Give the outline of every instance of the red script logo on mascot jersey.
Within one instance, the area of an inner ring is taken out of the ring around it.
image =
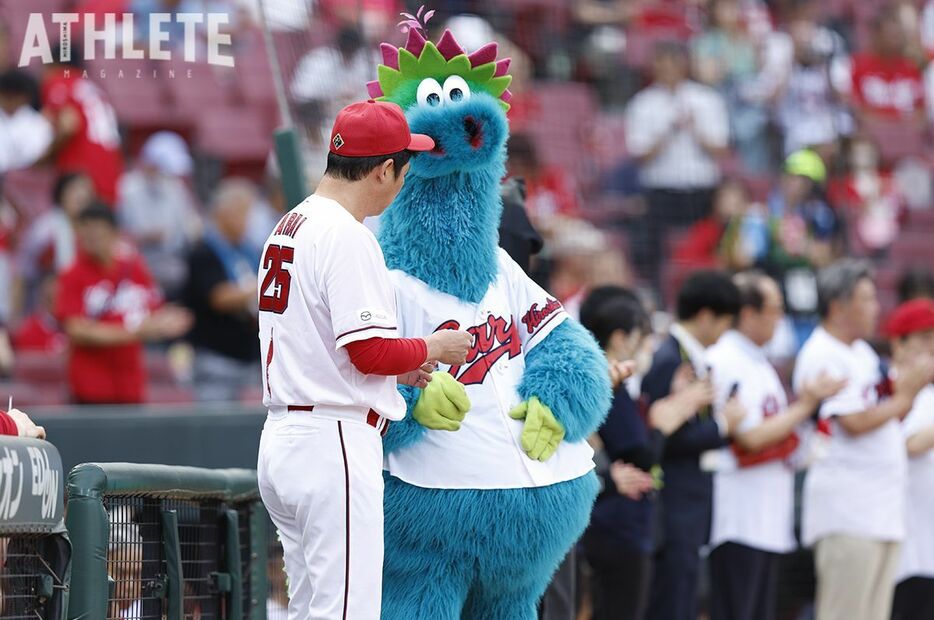
[[[522,317],[521,321],[526,327],[528,333],[532,334],[561,308],[561,303],[553,298],[548,298],[545,305],[540,311],[537,303],[532,305],[528,312]]]
[[[486,322],[466,329],[474,338],[473,345],[468,354],[464,365],[452,366],[448,372],[464,385],[482,384],[495,363],[505,354],[510,359],[517,356],[521,351],[521,344],[515,322],[511,321],[508,323],[501,317],[490,315]],[[446,329],[461,330],[459,321],[449,320],[440,325],[435,331]]]

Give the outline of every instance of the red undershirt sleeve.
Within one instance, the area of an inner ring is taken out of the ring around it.
[[[6,412],[0,410],[0,435],[7,435],[18,436],[19,432],[15,422]]]
[[[352,342],[345,345],[352,363],[361,373],[388,376],[397,376],[415,370],[425,363],[427,359],[427,344],[423,338],[388,338],[374,337],[369,339]]]

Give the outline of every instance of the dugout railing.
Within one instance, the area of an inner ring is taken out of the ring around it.
[[[45,441],[13,437],[0,437],[0,617],[4,620],[63,620],[68,603],[71,549],[63,520],[63,499],[62,494],[63,474],[60,456],[55,447]]]
[[[71,588],[67,618],[71,620],[121,619],[130,620],[261,620],[266,619],[268,519],[258,495],[255,471],[243,469],[216,470],[188,467],[118,463],[88,463],[76,466],[68,475],[66,522],[73,543]]]

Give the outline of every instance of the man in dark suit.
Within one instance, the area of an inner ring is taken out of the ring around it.
[[[662,460],[664,483],[660,496],[660,528],[662,539],[656,553],[649,617],[653,620],[693,620],[697,619],[696,592],[700,560],[699,549],[708,540],[712,499],[712,464],[706,462],[718,448],[726,445],[745,413],[737,399],[732,399],[716,417],[707,406],[667,438]],[[690,275],[679,292],[677,302],[677,321],[654,355],[652,365],[642,382],[643,395],[648,406],[689,382],[697,380],[709,381],[705,352],[731,327],[740,307],[740,293],[727,274],[714,271],[697,271]]]

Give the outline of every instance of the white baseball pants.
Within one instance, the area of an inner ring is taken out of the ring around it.
[[[258,480],[261,497],[278,531],[283,548],[289,593],[288,620],[380,620],[383,555],[383,457],[380,433],[358,416],[331,415],[317,408],[312,412],[269,414],[262,433],[258,459]]]

